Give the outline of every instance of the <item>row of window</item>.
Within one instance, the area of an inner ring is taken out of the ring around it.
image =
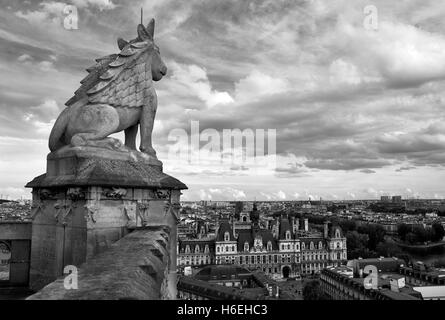
[[[217,253],[224,252],[230,252],[235,253],[236,251],[236,246],[234,245],[226,245],[224,246],[220,246],[222,247],[218,246],[216,247],[216,251]]]
[[[280,244],[280,250],[292,250],[299,251],[300,249],[300,243],[298,242],[294,244],[292,243],[284,243]],[[319,250],[324,248],[323,243],[320,241],[317,245],[312,242],[310,242],[309,246],[309,250],[314,250],[318,249]],[[334,244],[335,243],[331,243],[330,249],[342,249],[342,242],[337,242]],[[267,246],[267,250],[271,252],[273,247],[271,241],[268,241]],[[244,251],[249,251],[249,243],[245,241],[244,246]],[[306,245],[303,241],[301,244],[301,250],[306,250]],[[235,246],[232,246],[232,252],[235,252]],[[221,252],[218,246],[217,248],[217,252]],[[229,251],[231,250],[227,251],[227,245],[226,248],[226,252],[231,252]],[[230,240],[225,240],[228,241]],[[221,251],[222,252],[223,248]]]
[[[210,257],[202,257],[192,256],[187,256],[183,257],[179,257],[178,260],[178,265],[182,266],[183,265],[187,266],[192,265],[200,265],[211,264],[212,262]]]
[[[251,255],[245,256],[245,255],[225,257],[216,257],[217,263],[226,263],[235,262],[242,264],[264,264],[291,263],[292,261],[292,255],[288,254],[286,255],[284,254],[280,255],[274,254],[276,255]],[[293,262],[298,263],[307,261],[311,261],[328,260],[329,258],[328,253],[321,253],[317,254],[306,254],[299,256],[294,256],[294,260]],[[331,258],[339,260],[346,259],[346,253],[343,253],[343,257],[341,252],[338,252]]]
[[[191,253],[191,250],[190,245],[186,245],[185,248],[185,250],[181,250],[181,253],[185,252],[186,253]],[[194,253],[200,253],[201,251],[200,247],[199,245],[195,245]],[[209,245],[205,245],[204,249],[204,253],[208,253],[210,252],[209,247]]]

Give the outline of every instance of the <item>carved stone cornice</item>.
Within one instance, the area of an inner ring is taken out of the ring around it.
[[[39,197],[40,200],[44,200],[55,199],[56,193],[54,190],[43,188],[45,189],[38,189],[38,193]]]
[[[85,199],[86,195],[85,191],[80,188],[81,187],[78,187],[74,188],[69,188],[66,193],[67,197],[72,200],[75,201],[83,199]]]
[[[123,188],[114,187],[112,188],[108,188],[103,190],[102,195],[108,198],[117,199],[121,199],[126,196],[127,192],[128,192],[127,189]]]
[[[161,189],[159,189],[154,192],[155,198],[155,199],[162,200],[170,200],[171,196],[171,190]]]

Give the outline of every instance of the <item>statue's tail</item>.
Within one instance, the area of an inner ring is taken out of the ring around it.
[[[66,127],[68,123],[69,115],[68,117],[68,112],[69,108],[65,108],[59,116],[56,121],[51,131],[49,139],[49,148],[52,152],[57,150],[64,145],[63,141],[61,141],[61,139],[65,132]]]

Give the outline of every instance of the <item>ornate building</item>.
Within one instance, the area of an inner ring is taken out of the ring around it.
[[[202,238],[200,239],[187,239],[178,241],[178,246],[177,263],[178,267],[191,266],[200,266],[214,264],[215,262],[215,239],[208,239]]]
[[[340,226],[330,226],[326,223],[322,232],[310,231],[307,218],[301,221],[294,218],[278,218],[267,228],[261,228],[259,221],[259,214],[255,206],[248,218],[242,213],[235,219],[224,220],[220,222],[213,245],[207,244],[215,250],[210,250],[206,261],[210,260],[216,264],[237,264],[250,269],[259,269],[275,278],[286,278],[295,276],[299,274],[312,274],[319,271],[328,266],[337,266],[346,262],[347,256],[346,239],[343,235]],[[181,241],[178,245],[178,266],[185,266],[189,265],[196,266],[204,263],[196,263],[204,253],[199,245],[201,239]],[[250,222],[248,228],[246,222]]]

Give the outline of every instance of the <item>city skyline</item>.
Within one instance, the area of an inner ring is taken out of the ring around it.
[[[85,67],[94,64],[94,59],[118,51],[116,40],[120,36],[128,40],[134,38],[142,6],[146,22],[153,16],[156,20],[156,40],[169,71],[164,80],[156,84],[159,105],[154,134],[154,144],[165,171],[185,182],[189,188],[183,195],[182,200],[304,200],[310,198],[331,200],[378,199],[383,195],[401,195],[405,198],[444,198],[445,131],[443,105],[445,97],[442,89],[445,77],[445,12],[441,3],[431,1],[405,1],[403,5],[376,1],[372,3],[378,11],[378,30],[370,30],[364,27],[366,1],[282,1],[210,1],[135,1],[130,7],[119,0],[73,0],[66,3],[54,1],[4,1],[0,9],[0,67],[6,76],[0,80],[0,193],[15,198],[32,196],[24,186],[31,178],[44,172],[48,136],[55,119],[86,75]],[[173,141],[168,140],[169,133],[176,129],[190,130],[190,121],[199,121],[200,129],[276,129],[276,168],[255,169],[244,165],[223,167],[213,164],[191,163],[167,156]],[[67,4],[76,5],[79,13],[78,30],[67,30],[63,27],[64,9]]]

